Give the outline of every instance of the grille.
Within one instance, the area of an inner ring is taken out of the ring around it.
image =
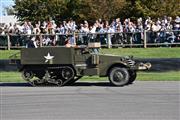
[[[136,62],[130,59],[128,59],[127,62],[130,66],[134,66],[135,63]]]

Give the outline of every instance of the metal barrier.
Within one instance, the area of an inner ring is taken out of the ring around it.
[[[0,48],[8,49],[9,50],[12,48],[18,48],[27,47],[28,42],[32,40],[36,40],[39,47],[46,46],[64,46],[67,39],[70,41],[70,44],[77,45],[88,45],[89,42],[99,42],[101,43],[101,47],[105,47],[109,48],[114,47],[145,47],[143,48],[154,46],[180,46],[180,31],[164,31],[156,32],[148,31],[144,31],[142,32],[136,32],[130,33],[132,32],[128,32],[102,33],[82,33],[62,34],[41,34],[37,35],[33,34],[32,35],[20,34],[14,34],[0,35]]]

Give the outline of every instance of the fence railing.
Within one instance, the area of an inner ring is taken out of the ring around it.
[[[22,34],[12,34],[0,35],[0,48],[8,49],[9,50],[13,48],[20,48],[27,47],[28,42],[32,39],[38,41],[38,45],[39,47],[48,46],[64,46],[67,39],[69,39],[70,43],[70,44],[77,45],[88,45],[89,42],[99,42],[101,43],[101,47],[105,47],[109,48],[114,47],[143,47],[145,48],[155,46],[180,46],[180,31],[164,31],[156,32],[148,31],[145,31],[141,32],[125,32],[105,33],[82,33],[62,34],[41,34],[37,35],[33,34],[32,35]]]

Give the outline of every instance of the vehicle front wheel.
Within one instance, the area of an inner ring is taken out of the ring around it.
[[[132,84],[135,80],[137,76],[137,75],[136,71],[132,70],[129,71],[130,76],[128,84]]]
[[[122,86],[126,85],[129,81],[130,77],[128,70],[125,68],[118,67],[114,67],[110,70],[109,74],[108,78],[109,77],[110,84],[111,83],[116,86]]]

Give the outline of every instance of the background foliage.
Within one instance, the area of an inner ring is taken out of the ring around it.
[[[15,1],[15,5],[13,6],[15,15],[22,21],[24,20],[37,21],[42,21],[50,19],[52,19],[56,20],[56,22],[69,19],[72,18],[77,21],[87,20],[91,20],[93,21],[98,19],[101,18],[105,20],[111,20],[114,18],[130,18],[145,17],[150,16],[154,18],[166,16],[170,16],[175,17],[175,16],[180,15],[180,1],[178,0],[13,0]]]

